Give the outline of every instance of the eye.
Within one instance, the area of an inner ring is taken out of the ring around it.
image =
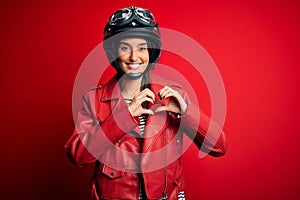
[[[146,51],[147,49],[147,47],[145,46],[141,46],[140,48],[139,46],[139,51]]]
[[[132,50],[131,49],[129,46],[124,46],[126,45],[122,46],[124,45],[120,46],[120,50],[124,52],[128,52]]]

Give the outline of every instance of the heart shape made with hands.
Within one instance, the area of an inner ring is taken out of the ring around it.
[[[177,100],[173,97],[172,96],[164,98],[161,98],[159,94],[157,98],[157,95],[155,98],[154,103],[149,102],[148,110],[149,109],[151,109],[153,111],[154,115],[161,112],[167,112],[180,113],[180,106]]]

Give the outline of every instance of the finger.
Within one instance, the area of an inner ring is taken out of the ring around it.
[[[144,91],[142,91],[136,95],[135,98],[136,100],[143,101],[145,98],[146,97],[150,95],[146,95],[148,94]]]
[[[169,90],[166,90],[161,93],[161,98],[164,99],[173,95],[173,91]]]
[[[165,86],[165,87],[161,89],[159,94],[161,98],[161,99],[168,98],[165,96],[169,95],[170,92],[171,94],[175,95],[175,91],[169,87],[167,86]]]
[[[147,101],[152,103],[153,105],[154,103],[153,99],[152,99],[148,97],[143,98],[145,99],[143,102]]]
[[[168,107],[164,106],[159,106],[161,107],[157,107],[154,112],[156,113],[168,110],[166,108]]]
[[[162,95],[168,88],[169,87],[165,86],[159,90],[158,93],[159,96],[163,96]]]
[[[142,97],[138,97],[138,99],[136,99],[136,102],[139,104],[144,103],[142,102],[148,101],[154,103],[153,99],[148,96],[144,96]]]
[[[155,95],[154,92],[151,91],[151,90],[147,88],[142,91],[145,96],[148,96],[154,100],[155,99]]]
[[[148,96],[152,97],[156,96],[154,94],[150,89],[147,88],[145,89],[141,91],[140,90],[137,94],[136,93],[134,97],[137,97],[135,98],[140,97],[142,96],[143,97],[148,95]]]
[[[171,93],[170,92],[166,93],[163,97],[163,99],[170,98],[168,97],[175,96]]]
[[[154,112],[150,109],[143,109],[141,114],[145,114],[154,115]]]
[[[164,99],[171,97],[173,97],[178,100],[178,96],[176,92],[177,91],[170,91],[166,92],[166,94],[164,95]]]
[[[147,102],[146,101],[153,103],[151,104],[154,104],[154,102],[151,98],[147,97],[142,97],[144,98],[135,99],[135,101],[132,101],[130,104],[137,106],[141,106],[143,102]]]

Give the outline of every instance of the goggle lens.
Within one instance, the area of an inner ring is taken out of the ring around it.
[[[132,15],[132,9],[134,9],[134,14],[141,20],[146,23],[155,23],[155,21],[154,17],[151,13],[150,11],[141,8],[131,7],[130,7],[131,9],[127,8],[125,8],[121,10],[119,10],[110,17],[109,24],[112,25],[116,25],[129,19]]]
[[[126,8],[122,10],[119,10],[111,16],[110,20],[109,21],[109,22],[111,25],[115,25],[123,21],[125,21],[130,18],[131,14],[132,16],[132,11],[130,9]]]

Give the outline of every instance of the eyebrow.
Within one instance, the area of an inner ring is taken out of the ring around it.
[[[139,44],[136,46],[141,46],[148,45],[146,44],[148,43],[144,42]],[[120,42],[120,46],[122,44],[130,46],[132,46],[128,43],[124,42]]]

